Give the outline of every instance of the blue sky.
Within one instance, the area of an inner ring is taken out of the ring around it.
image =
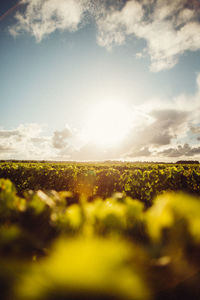
[[[0,3],[0,95],[0,159],[27,159],[90,160],[113,159],[136,160],[154,160],[174,161],[178,159],[200,159],[200,41],[198,33],[200,29],[200,1],[171,0],[167,2],[163,0],[98,1],[90,0],[45,0],[29,0],[17,1],[5,0]],[[115,127],[122,136],[114,144],[106,143],[100,130],[108,131],[106,141],[117,135]],[[126,130],[119,127],[118,123],[125,123],[127,118],[131,118]],[[152,10],[151,16],[147,16],[147,8]],[[103,111],[110,109],[109,114],[104,114]],[[120,115],[119,109],[123,109],[123,116]],[[96,107],[100,107],[101,117]],[[108,127],[116,121],[116,126]],[[87,121],[91,118],[93,123]],[[106,120],[106,115],[111,116]],[[108,130],[103,125],[103,121]]]

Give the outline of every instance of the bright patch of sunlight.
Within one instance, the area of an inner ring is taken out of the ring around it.
[[[108,101],[106,102],[101,102],[92,107],[88,114],[86,124],[86,138],[91,142],[103,147],[107,147],[116,145],[121,143],[126,136],[129,132],[131,127],[131,114],[129,109],[126,105],[121,102]]]

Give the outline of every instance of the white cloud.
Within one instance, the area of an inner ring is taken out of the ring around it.
[[[113,45],[120,45],[125,42],[127,36],[133,36],[144,39],[147,44],[147,51],[151,58],[151,70],[156,72],[165,69],[170,69],[177,63],[181,54],[188,50],[195,51],[200,49],[200,38],[199,34],[200,28],[199,18],[200,10],[200,5],[195,7],[192,4],[192,0],[189,6],[187,0],[158,0],[152,4],[153,1],[145,1],[129,0],[121,10],[114,10],[106,11],[103,17],[97,22],[99,31],[98,36],[98,43],[110,49]]]
[[[196,51],[200,49],[200,24],[199,20],[200,12],[200,5],[198,1],[194,0],[131,0],[122,2],[118,0],[114,1],[96,0],[23,0],[20,2],[26,6],[24,13],[20,12],[16,14],[17,23],[10,28],[10,34],[16,35],[23,31],[28,32],[34,36],[38,42],[56,30],[61,30],[74,31],[78,30],[86,15],[92,16],[97,25],[97,41],[99,45],[110,49],[116,45],[121,45],[126,42],[127,37],[137,37],[146,41],[146,53],[150,55],[151,61],[150,69],[155,72],[174,67],[183,53],[187,51]],[[144,48],[140,53],[135,54],[137,57],[142,56]]]
[[[31,33],[35,37],[38,42],[42,40],[45,36],[50,34],[56,30],[61,30],[76,31],[82,20],[85,10],[87,10],[87,0],[45,0],[23,0],[22,4],[27,5],[24,13],[19,12],[16,14],[17,24],[9,29],[12,35],[16,35],[21,32],[25,31]]]
[[[55,154],[51,146],[51,140],[49,136],[44,136],[43,133],[44,129],[44,125],[34,124],[21,124],[16,128],[12,130],[8,130],[0,129],[0,159],[24,159],[22,160],[29,159],[49,159]]]
[[[115,44],[120,45],[124,43],[126,38],[126,35],[131,33],[136,30],[138,26],[142,20],[144,13],[142,5],[135,1],[128,1],[122,10],[118,11],[119,10],[113,10],[108,11],[105,9],[103,16],[97,19],[98,33],[97,40],[100,45],[108,48],[109,49]]]

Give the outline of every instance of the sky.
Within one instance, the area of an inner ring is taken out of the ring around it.
[[[173,162],[180,160],[200,160],[200,0],[48,0],[0,0],[0,159],[67,160],[76,160],[80,161],[97,160],[156,161]]]

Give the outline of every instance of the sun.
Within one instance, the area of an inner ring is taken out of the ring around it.
[[[126,136],[130,130],[131,126],[130,110],[128,108],[123,102],[108,101],[102,102],[97,104],[92,107],[88,113],[87,117],[85,133],[87,138],[90,142],[94,143],[99,146],[108,147],[120,144]]]

